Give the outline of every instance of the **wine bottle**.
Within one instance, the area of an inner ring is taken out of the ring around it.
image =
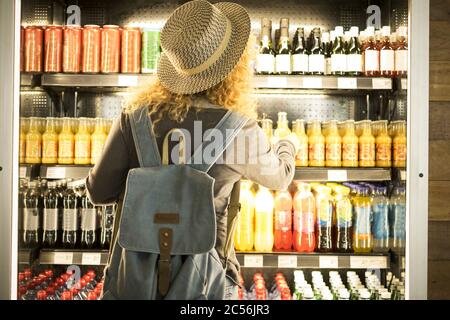
[[[316,75],[324,75],[325,71],[325,57],[323,47],[321,43],[321,33],[320,28],[314,28],[312,34],[312,46],[311,53],[309,57],[309,70],[311,74]]]
[[[259,74],[273,74],[275,70],[275,53],[273,49],[272,40],[271,34],[272,24],[271,20],[263,18],[261,24],[261,35],[259,51],[257,56],[256,67],[256,72]]]
[[[291,47],[289,41],[289,19],[284,18],[280,20],[280,38],[277,47],[275,61],[276,59],[276,74],[291,74]]]
[[[307,46],[306,48],[306,43],[304,35],[304,28],[297,28],[293,41],[292,58],[292,74],[303,75],[308,74],[309,70],[309,52]]]

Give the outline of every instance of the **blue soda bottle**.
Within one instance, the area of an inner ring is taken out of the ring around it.
[[[394,251],[399,253],[404,252],[405,248],[406,236],[406,208],[405,187],[396,187],[390,201],[389,225],[390,227],[390,248]]]
[[[372,213],[373,215],[372,232],[374,241],[373,244],[373,252],[385,252],[389,251],[389,200],[386,195],[387,189],[386,187],[375,187],[373,190]]]

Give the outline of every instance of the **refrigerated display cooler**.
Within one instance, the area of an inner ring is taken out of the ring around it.
[[[280,18],[290,19],[289,37],[301,26],[308,30],[318,27],[325,31],[339,25],[347,29],[355,25],[362,31],[370,22],[396,30],[403,25],[408,31],[408,76],[395,78],[387,77],[311,75],[255,75],[254,84],[260,117],[276,120],[278,111],[285,111],[290,122],[297,119],[328,121],[333,120],[405,120],[407,124],[407,168],[296,168],[295,180],[307,182],[380,182],[393,185],[406,184],[406,248],[404,253],[358,253],[238,252],[237,257],[242,267],[244,279],[258,271],[270,278],[281,270],[292,284],[294,270],[331,270],[364,272],[375,269],[383,280],[386,273],[405,274],[405,299],[427,299],[428,151],[428,24],[429,1],[415,0],[346,0],[264,1],[242,0],[237,2],[245,6],[251,16],[253,34],[260,36],[262,18],[270,18],[276,26]],[[39,244],[30,249],[23,246],[23,214],[20,209],[21,181],[38,179],[55,183],[63,179],[82,180],[87,174],[91,165],[33,164],[20,159],[20,135],[28,118],[37,119],[69,117],[73,119],[82,118],[91,123],[93,118],[112,119],[120,114],[124,101],[138,85],[154,79],[155,75],[150,73],[96,73],[95,68],[85,73],[63,73],[58,69],[36,70],[30,65],[23,69],[21,34],[26,26],[73,25],[117,25],[125,27],[160,29],[171,12],[186,1],[124,1],[17,0],[0,2],[0,32],[2,45],[0,49],[1,124],[0,131],[3,142],[3,150],[0,154],[0,298],[5,299],[18,299],[18,273],[26,268],[34,272],[48,268],[58,268],[70,266],[91,267],[100,271],[108,259],[108,248],[45,249]]]

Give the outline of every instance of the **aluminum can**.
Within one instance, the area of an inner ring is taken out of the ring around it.
[[[37,26],[30,26],[25,28],[24,35],[25,35],[24,46],[25,49],[24,54],[24,72],[43,72],[43,50],[44,32],[42,28]]]
[[[125,27],[122,32],[121,58],[121,73],[140,73],[141,63],[141,32],[140,28],[136,27]]]
[[[101,28],[97,25],[85,25],[82,32],[82,49],[82,58],[81,69],[82,73],[100,73],[101,51]]]
[[[63,60],[62,71],[66,73],[79,73],[81,70],[82,41],[82,28],[79,26],[72,25],[74,26],[65,26],[63,34]]]
[[[118,73],[120,70],[120,61],[121,31],[120,27],[115,25],[104,25],[101,34],[101,73]]]
[[[142,36],[142,44],[141,67],[141,73],[156,73],[157,67],[159,61],[160,53],[160,34],[159,30],[151,29],[143,29]]]
[[[45,33],[44,40],[45,38],[44,69],[45,72],[54,73],[58,73],[62,71],[62,56],[63,34],[63,26],[49,26],[45,28]]]

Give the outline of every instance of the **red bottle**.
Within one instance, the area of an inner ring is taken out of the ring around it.
[[[287,190],[276,192],[275,200],[274,229],[275,229],[274,236],[274,246],[275,250],[279,250],[284,251],[291,250],[292,246],[292,198],[290,193]]]
[[[315,212],[315,200],[313,194],[312,194],[310,185],[303,183],[298,183],[298,190],[294,197],[293,205],[294,209],[294,226],[293,239],[294,249],[298,252],[313,252],[315,248],[315,219],[316,221]]]

